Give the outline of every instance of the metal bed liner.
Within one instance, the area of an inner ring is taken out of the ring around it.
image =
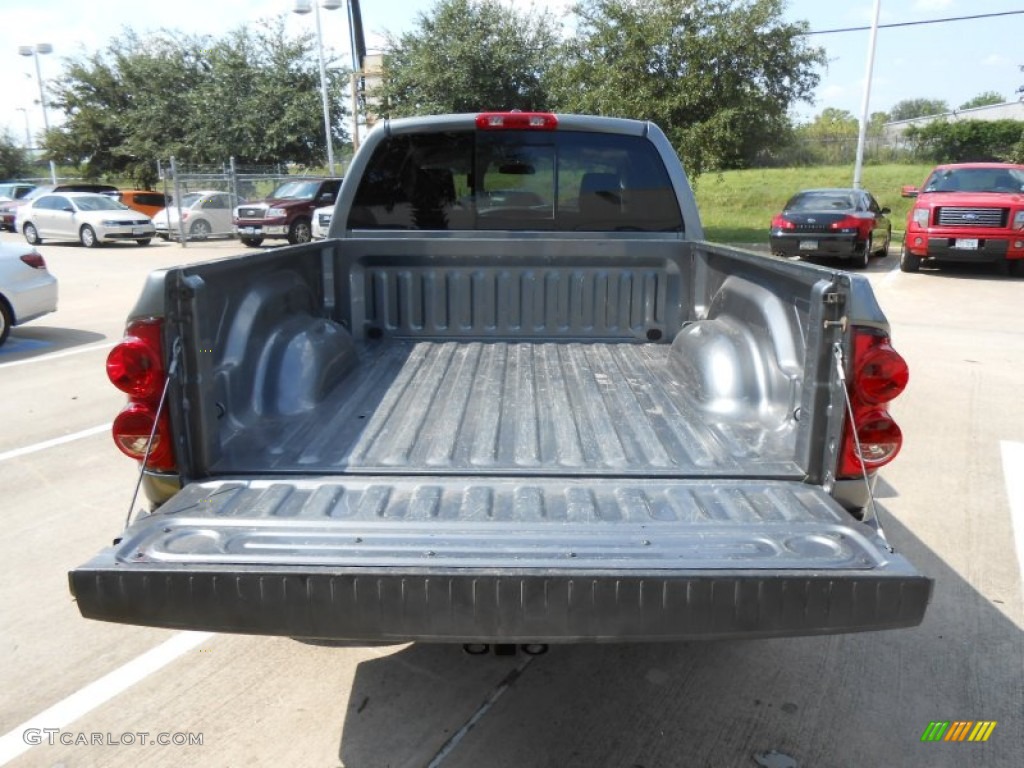
[[[739,423],[700,412],[673,373],[670,345],[650,343],[525,343],[466,341],[414,341],[390,339],[367,344],[356,367],[311,412],[281,417],[266,415],[253,425],[241,428],[227,441],[213,474],[237,472],[282,472],[531,475],[699,476],[800,478],[803,473],[793,458],[795,421],[769,428],[760,423]]]

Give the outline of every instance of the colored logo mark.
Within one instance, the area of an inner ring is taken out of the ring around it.
[[[935,742],[939,741],[956,742],[968,741],[973,742],[984,742],[988,740],[997,724],[997,721],[931,721],[921,736],[921,742]]]

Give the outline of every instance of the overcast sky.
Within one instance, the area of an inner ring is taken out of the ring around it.
[[[61,59],[102,49],[123,25],[139,31],[169,28],[220,35],[242,24],[282,13],[293,30],[313,29],[313,17],[291,14],[292,0],[172,0],[152,2],[127,0],[3,0],[5,22],[0,29],[0,70],[5,73],[4,95],[0,107],[0,131],[7,129],[23,143],[27,120],[33,134],[43,127],[32,58],[18,55],[19,46],[52,43],[53,53],[39,58],[44,81],[61,72]],[[879,30],[869,111],[885,111],[904,98],[944,99],[954,108],[983,91],[997,91],[1008,101],[1017,99],[1016,88],[1024,83],[1024,52],[1020,42],[1024,37],[1024,15]],[[801,105],[796,112],[798,119],[807,119],[829,106],[860,114],[870,33],[861,31],[813,36],[812,41],[826,49],[830,60],[812,105]],[[881,24],[1024,10],[1023,0],[882,0]],[[812,31],[869,25],[875,0],[788,0],[787,18],[808,20]],[[417,15],[430,10],[435,0],[364,0],[361,4],[368,46],[380,45],[384,30],[398,33],[413,26]],[[325,44],[348,62],[348,36],[345,10],[321,12]],[[548,6],[564,15],[573,0],[506,0],[517,7]],[[59,122],[59,114],[51,113],[51,122]]]

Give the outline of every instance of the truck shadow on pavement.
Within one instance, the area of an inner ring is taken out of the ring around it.
[[[433,766],[448,768],[649,768],[695,766],[756,766],[755,755],[776,751],[802,768],[865,766],[1018,766],[1024,764],[1024,634],[1011,618],[1021,616],[1021,587],[1014,577],[1010,593],[985,597],[883,508],[887,535],[894,546],[937,583],[924,624],[914,629],[850,635],[762,640],[623,645],[553,646],[546,655],[535,657],[466,656],[458,646],[411,645],[358,665],[342,729],[339,757],[345,768]],[[995,720],[998,724],[987,743],[922,743],[923,731],[935,720]],[[790,765],[777,755],[764,765]]]
[[[13,327],[8,339],[0,348],[0,364],[36,358],[49,354],[103,341],[108,337],[98,333],[54,326],[34,325]]]

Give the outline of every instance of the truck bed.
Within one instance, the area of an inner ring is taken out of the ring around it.
[[[172,415],[185,439],[181,463],[190,469],[184,488],[71,577],[82,614],[127,623],[373,642],[573,642],[775,636],[884,629],[919,624],[932,587],[871,528],[850,515],[814,477],[811,441],[839,416],[830,406],[831,352],[822,335],[840,277],[719,247],[637,240],[492,240],[504,257],[481,256],[481,242],[441,240],[354,240],[295,248],[176,270],[167,277],[169,322],[181,339],[181,375],[173,382]]]
[[[214,473],[274,471],[426,474],[432,473],[506,475],[694,476],[799,478],[802,470],[785,455],[787,431],[765,432],[763,427],[710,420],[696,409],[673,367],[670,344],[620,343],[519,343],[464,341],[407,341],[388,339],[369,343],[358,353],[359,363],[316,407],[304,413],[265,419],[241,428],[227,441]]]

